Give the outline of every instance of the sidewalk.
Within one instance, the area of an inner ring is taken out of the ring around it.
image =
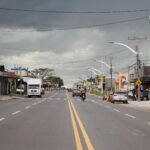
[[[135,106],[140,107],[150,108],[150,100],[146,101],[139,101],[141,102],[137,101],[128,101],[128,103]]]
[[[14,99],[23,99],[24,97],[25,96],[13,95],[0,95],[0,101],[2,101]]]

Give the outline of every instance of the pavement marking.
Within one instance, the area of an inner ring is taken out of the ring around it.
[[[113,109],[114,111],[119,112],[121,112],[117,109]]]
[[[26,106],[25,109],[29,109],[30,107],[31,106]]]
[[[91,100],[92,102],[97,104],[99,102],[94,101],[96,100]]]
[[[0,117],[0,121],[6,120],[5,119],[3,116],[1,119]]]
[[[105,108],[110,108],[110,106],[106,105]]]
[[[31,105],[36,105],[38,103],[34,103]]]
[[[71,108],[71,105],[68,98],[68,104],[70,112],[72,124],[75,138],[77,150],[83,150],[83,149],[80,138],[79,133],[77,127],[77,125],[75,121],[75,116],[74,118],[73,112]]]
[[[12,113],[12,115],[15,115],[21,112],[20,110],[17,111]]]
[[[129,114],[124,114],[127,116],[131,118],[135,119],[136,117]]]
[[[89,136],[88,136],[84,126],[83,127],[83,123],[82,123],[80,118],[79,117],[79,116],[75,108],[73,103],[72,102],[70,98],[69,102],[70,101],[73,111],[75,115],[75,117],[81,130],[83,136],[88,149],[89,150],[94,150],[94,148],[90,140]]]
[[[103,106],[102,102],[101,104],[100,102],[99,105]]]
[[[150,122],[146,123],[149,125],[150,125]]]

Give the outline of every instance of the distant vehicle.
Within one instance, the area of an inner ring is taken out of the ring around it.
[[[80,96],[81,94],[81,93],[80,89],[73,89],[72,94],[73,98],[75,96]]]
[[[24,92],[24,89],[22,88],[17,88],[16,90],[17,94],[22,94],[23,96]]]
[[[24,86],[25,85],[21,84],[17,87],[16,92],[18,94],[22,94],[23,95],[25,91],[24,90]]]
[[[86,99],[86,93],[85,92],[81,92],[80,96],[83,101]]]
[[[148,90],[144,90],[146,91],[141,92],[141,100],[146,100],[144,99],[149,100],[150,100],[150,91]]]
[[[118,102],[122,102],[126,104],[128,103],[127,93],[126,92],[118,91],[119,92],[115,92],[112,97],[112,101],[111,102],[113,103]]]
[[[42,97],[42,80],[39,78],[32,78],[28,80],[27,87],[27,93],[28,97],[35,96]]]

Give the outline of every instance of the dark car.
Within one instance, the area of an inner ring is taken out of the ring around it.
[[[150,98],[150,91],[148,90],[144,90],[146,91],[141,92],[141,100],[146,100],[144,99],[149,100]]]
[[[75,89],[72,91],[72,95],[73,97],[76,96],[80,96],[81,94],[81,93],[80,89]]]

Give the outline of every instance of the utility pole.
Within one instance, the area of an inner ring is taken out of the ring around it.
[[[137,80],[140,80],[140,74],[141,66],[141,62],[139,56],[138,46],[137,45],[135,50],[137,51],[136,57],[137,65]],[[139,83],[138,85],[138,101],[140,101],[141,94],[140,85]]]
[[[137,70],[136,72],[137,76],[137,80],[140,80],[140,75],[141,67],[141,63],[139,55],[139,50],[137,45],[136,44],[135,51],[137,52],[136,56]],[[140,37],[136,37],[136,36],[132,38],[130,37],[128,37],[128,40],[133,40],[137,41],[142,40],[147,40],[147,37],[146,36],[141,38]],[[138,101],[140,101],[141,95],[140,84],[138,84]]]
[[[128,81],[127,90],[129,93],[130,87],[129,89],[130,85],[130,66],[128,66]]]
[[[110,58],[110,70],[111,82],[111,92],[113,88],[113,84],[112,73],[113,73],[112,68],[112,58]]]

